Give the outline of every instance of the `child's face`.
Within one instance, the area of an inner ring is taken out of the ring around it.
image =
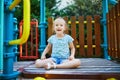
[[[56,19],[54,23],[54,30],[56,34],[63,34],[65,30],[65,21],[62,19]]]

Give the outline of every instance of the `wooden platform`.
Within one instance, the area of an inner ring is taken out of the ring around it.
[[[120,63],[114,61],[110,61],[105,59],[99,58],[82,58],[80,59],[81,61],[81,66],[76,69],[56,69],[46,70],[43,68],[35,68],[34,61],[28,61],[16,62],[14,65],[14,70],[18,70],[21,71],[21,76],[25,78],[34,78],[38,76],[45,77],[47,79],[88,79],[95,80],[93,79],[98,80],[105,80],[109,78],[117,78],[115,79],[120,80]]]

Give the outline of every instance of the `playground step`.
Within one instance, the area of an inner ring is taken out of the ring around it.
[[[27,61],[19,62],[15,63],[15,67],[14,65],[15,70],[19,70],[22,69],[22,73],[21,75],[22,77],[30,79],[33,78],[40,76],[41,77],[45,77],[47,79],[94,79],[92,80],[96,79],[99,80],[97,79],[102,79],[100,80],[110,78],[115,78],[119,80],[120,78],[120,63],[112,61],[106,60],[107,59],[97,58],[82,58],[80,59],[81,61],[81,66],[79,68],[75,69],[56,69],[46,70],[43,68],[35,68],[34,61]],[[23,65],[28,65],[26,66]]]

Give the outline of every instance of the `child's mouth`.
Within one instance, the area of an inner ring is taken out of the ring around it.
[[[61,31],[59,28],[57,31]]]

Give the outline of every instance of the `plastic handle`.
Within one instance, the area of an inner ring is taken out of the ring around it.
[[[20,39],[9,41],[10,46],[11,45],[20,44],[24,44],[28,39],[30,32],[30,0],[23,0],[23,13],[24,11],[23,16],[23,33]]]
[[[20,0],[14,0],[12,4],[9,6],[9,10],[11,10],[22,1]]]

